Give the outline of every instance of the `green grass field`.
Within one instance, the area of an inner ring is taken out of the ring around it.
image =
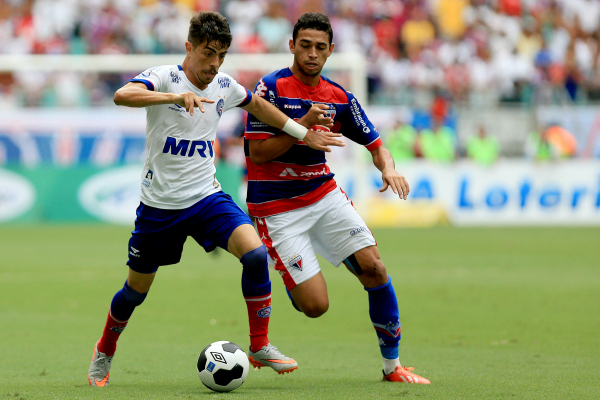
[[[90,388],[86,377],[93,346],[100,335],[112,296],[123,285],[129,228],[109,226],[0,226],[0,399],[373,399],[414,397],[437,399],[600,399],[600,228],[451,228],[374,230],[383,259],[393,280],[399,301],[402,325],[401,361],[432,381],[431,385],[381,383],[381,363],[376,337],[368,316],[367,294],[351,274],[322,262],[330,293],[330,311],[319,319],[309,319],[292,309],[279,276],[273,272],[273,308],[270,332],[272,342],[300,363],[298,371],[281,376],[270,370],[251,370],[245,385],[233,392],[219,395],[203,387],[194,367],[200,350],[214,340],[230,340],[247,349],[247,318],[240,287],[241,264],[227,253],[206,254],[190,238],[180,265],[162,267],[145,303],[137,309],[120,341],[111,372],[111,385],[106,388]]]

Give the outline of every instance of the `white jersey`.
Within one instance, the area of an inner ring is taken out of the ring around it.
[[[179,65],[166,65],[148,69],[130,81],[144,83],[148,89],[158,92],[175,93],[193,92],[199,96],[214,100],[216,103],[203,103],[204,113],[196,109],[193,116],[183,107],[176,104],[155,105],[146,107],[146,138],[147,156],[142,174],[141,199],[144,204],[163,209],[184,209],[194,204],[205,197],[222,190],[215,176],[216,169],[214,163],[214,143],[216,136],[218,122],[225,111],[234,107],[247,105],[253,96],[250,92],[225,73],[218,73],[205,90],[201,90],[190,82]]]

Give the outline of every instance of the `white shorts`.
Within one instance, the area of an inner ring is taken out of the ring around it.
[[[316,275],[321,270],[316,255],[320,255],[337,267],[347,258],[357,251],[369,246],[376,245],[374,237],[344,192],[338,187],[316,203],[299,209],[262,218],[255,219],[259,235],[268,249],[269,254],[275,263],[275,267],[281,275],[288,290]]]

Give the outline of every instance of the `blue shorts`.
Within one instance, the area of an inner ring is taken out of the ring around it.
[[[239,226],[245,224],[252,224],[251,220],[239,207],[228,194],[220,191],[201,200],[189,208],[178,210],[168,210],[156,208],[140,203],[136,213],[135,228],[129,241],[129,259],[127,264],[132,270],[142,273],[151,273],[156,272],[159,266],[175,264],[180,261],[184,243],[189,235],[208,252],[212,251],[218,246],[226,250],[230,234]]]

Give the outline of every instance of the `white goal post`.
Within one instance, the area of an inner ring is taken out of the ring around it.
[[[169,55],[0,55],[0,72],[20,72],[31,71],[54,72],[66,71],[77,72],[103,72],[107,73],[130,72],[140,72],[152,66],[175,64],[179,64],[185,59],[185,54],[171,54]],[[350,75],[350,83],[348,88],[364,106],[368,103],[367,94],[367,68],[365,56],[359,53],[333,53],[326,63],[325,69],[329,71],[347,71]],[[233,73],[240,70],[246,71],[254,70],[266,73],[290,66],[292,61],[292,55],[288,53],[248,54],[233,53],[227,55],[221,70],[227,73]]]

